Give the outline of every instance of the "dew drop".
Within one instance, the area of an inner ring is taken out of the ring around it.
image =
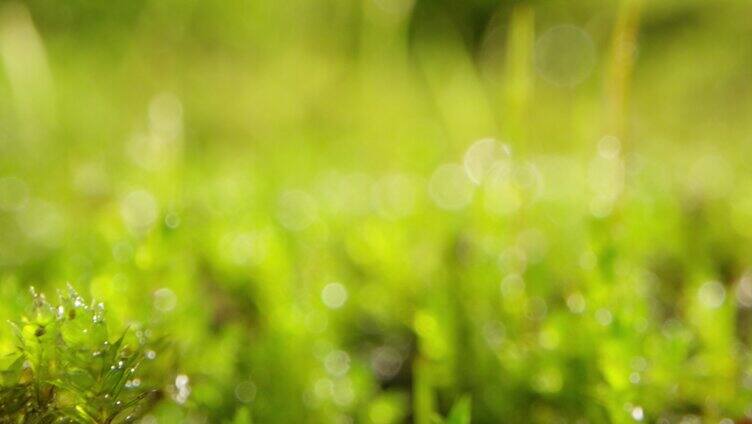
[[[257,388],[255,384],[249,380],[238,383],[235,388],[235,395],[238,400],[243,403],[249,403],[253,402],[256,396]]]
[[[581,83],[590,75],[596,62],[596,52],[594,44],[589,34],[583,30],[573,25],[558,25],[549,29],[540,36],[536,42],[534,50],[535,67],[539,75],[548,82],[557,86],[572,87]]]
[[[474,185],[465,172],[464,168],[456,164],[444,164],[437,168],[431,177],[428,187],[430,197],[439,208],[447,210],[458,210],[468,206],[473,197]]]
[[[642,421],[644,418],[644,412],[642,407],[638,406],[635,406],[631,411],[631,415],[634,420],[638,421]]]
[[[335,309],[341,308],[347,300],[348,296],[347,290],[343,284],[337,282],[333,282],[326,285],[322,290],[321,297],[322,301],[328,308]]]
[[[189,379],[187,375],[183,374],[176,375],[175,384],[176,393],[174,394],[174,398],[177,403],[182,404],[186,402],[191,392],[191,389],[189,383]]]
[[[154,308],[162,312],[168,312],[174,309],[177,303],[177,298],[173,291],[168,288],[160,288],[154,292]]]
[[[711,309],[715,309],[721,306],[725,299],[726,291],[722,284],[716,281],[710,281],[703,284],[698,291],[698,297],[701,304],[707,308]]]
[[[479,185],[481,184],[497,162],[506,162],[509,158],[511,154],[511,150],[508,145],[499,142],[492,138],[485,138],[474,142],[466,152],[463,159],[463,165],[468,176],[474,184]]]
[[[371,355],[371,366],[376,375],[383,380],[388,380],[394,378],[400,370],[403,362],[403,358],[400,352],[395,348],[388,346],[382,346],[374,350]]]
[[[603,326],[607,326],[611,324],[613,317],[610,311],[606,309],[602,308],[596,311],[595,316],[597,322]]]
[[[282,194],[279,199],[277,217],[282,226],[293,231],[301,231],[309,227],[317,218],[317,205],[315,200],[312,196],[305,192],[300,190],[290,190]]]
[[[614,159],[618,157],[620,153],[621,149],[621,145],[620,140],[616,137],[611,135],[607,135],[600,140],[598,144],[598,154],[602,157],[606,159]]]
[[[152,227],[156,220],[158,215],[158,205],[156,200],[152,194],[145,190],[135,190],[126,195],[121,202],[120,212],[124,222],[128,229],[134,233],[141,233],[145,232]]]
[[[585,299],[582,294],[578,293],[574,293],[567,296],[566,303],[571,312],[576,314],[580,314],[584,312],[586,307],[586,303]]]
[[[326,369],[329,374],[336,377],[340,377],[346,374],[350,368],[350,357],[345,351],[339,350],[334,350],[325,357],[324,364]]]

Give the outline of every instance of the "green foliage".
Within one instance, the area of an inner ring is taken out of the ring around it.
[[[18,335],[0,330],[3,400],[6,421],[58,419],[114,421],[144,414],[143,423],[433,424],[438,419],[467,423],[472,398],[472,423],[742,422],[752,416],[752,54],[752,3],[748,0],[559,0],[306,0],[202,1],[162,0],[0,0],[0,322],[15,321]],[[62,315],[45,303],[26,311],[29,285],[50,294],[69,283],[107,305],[107,331],[97,305],[81,306],[65,291]],[[151,361],[143,355],[160,344],[146,329],[169,337],[172,347]],[[124,370],[137,367],[138,388]]]
[[[445,419],[445,424],[470,424],[471,420],[471,401],[469,397],[463,397],[458,400],[453,406],[446,420]]]
[[[150,410],[164,393],[154,385],[148,362],[155,360],[157,343],[148,340],[140,330],[137,338],[129,330],[114,339],[110,337],[105,320],[104,304],[98,303],[87,304],[71,287],[66,295],[61,293],[58,305],[49,304],[44,295],[33,291],[33,309],[17,324],[11,324],[17,337],[18,350],[5,360],[10,363],[3,371],[0,389],[0,422],[37,424],[50,423],[74,423],[101,424],[133,422]]]

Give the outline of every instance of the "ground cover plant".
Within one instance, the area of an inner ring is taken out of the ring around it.
[[[139,0],[116,2],[25,0],[0,3],[0,422],[279,423],[517,423],[742,422],[752,419],[752,167],[752,114],[752,4],[744,0],[495,1],[362,0],[212,1]]]
[[[114,339],[109,336],[104,316],[104,305],[100,303],[89,305],[71,287],[66,295],[60,294],[60,301],[56,306],[49,303],[43,294],[37,293],[32,287],[33,306],[28,316],[23,317],[22,322],[11,324],[17,339],[17,352],[4,359],[7,364],[3,372],[0,393],[0,415],[3,423],[117,423],[136,422],[164,395],[159,386],[149,387],[154,384],[153,378],[143,371],[151,368],[145,363],[157,360],[154,348],[161,344],[157,341],[149,341],[149,331],[137,331],[135,337],[126,332]]]

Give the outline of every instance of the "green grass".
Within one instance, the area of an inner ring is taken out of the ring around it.
[[[752,407],[752,358],[749,353],[752,298],[752,171],[749,166],[752,103],[750,5],[744,1],[521,1],[293,0],[285,2],[134,1],[105,2],[31,0],[0,5],[0,319],[17,323],[0,328],[2,367],[0,422],[47,422],[61,416],[77,422],[115,422],[136,413],[141,423],[362,423],[504,422],[716,422],[745,419]],[[61,289],[64,312],[71,311],[68,283],[87,300],[73,319],[27,293],[32,285],[49,296]],[[126,359],[140,363],[138,388],[106,368]],[[107,358],[90,356],[107,340],[111,345]],[[142,360],[148,350],[157,351],[155,361]]]

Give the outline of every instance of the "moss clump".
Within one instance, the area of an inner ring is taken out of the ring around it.
[[[18,340],[18,350],[3,359],[0,375],[0,423],[120,423],[133,422],[149,411],[164,396],[159,387],[154,361],[161,342],[149,340],[143,332],[126,330],[118,338],[110,339],[104,315],[104,305],[100,303],[87,304],[71,287],[66,294],[60,293],[59,305],[52,304],[32,288],[33,306],[19,323],[11,323]]]

